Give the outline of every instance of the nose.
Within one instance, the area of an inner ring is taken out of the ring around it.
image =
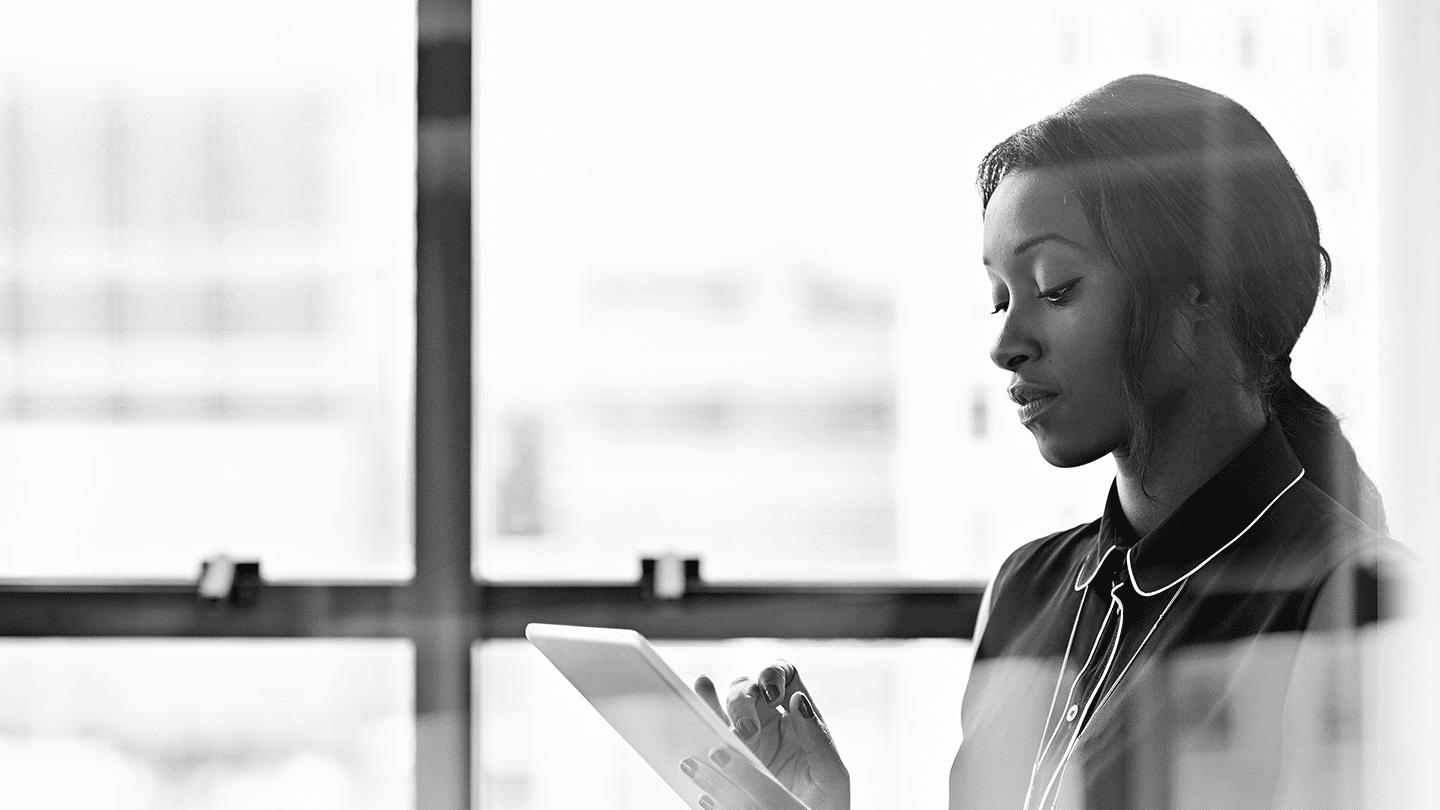
[[[1014,371],[1027,362],[1037,359],[1041,350],[1040,345],[1019,309],[1013,306],[1005,312],[1001,329],[990,349],[990,358],[995,365],[1006,371]]]

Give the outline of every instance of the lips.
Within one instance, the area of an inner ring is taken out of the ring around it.
[[[1010,397],[1019,407],[1018,415],[1022,424],[1028,424],[1032,422],[1058,397],[1058,393],[1050,389],[1030,383],[1019,382],[1011,385],[1007,391]]]

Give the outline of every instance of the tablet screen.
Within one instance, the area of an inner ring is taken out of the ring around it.
[[[769,771],[713,711],[668,666],[640,634],[630,630],[559,625],[532,624],[527,627],[527,639],[548,658],[606,720],[691,807],[697,807],[701,791],[681,771],[678,764],[687,757],[703,759],[716,747],[724,746],[746,758],[763,774]],[[803,803],[791,796],[794,809],[803,810]]]

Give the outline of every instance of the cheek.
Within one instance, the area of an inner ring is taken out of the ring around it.
[[[1071,345],[1074,360],[1072,377],[1093,396],[1112,397],[1118,394],[1124,369],[1123,335],[1119,329],[1098,319],[1093,321],[1079,334],[1075,335]]]

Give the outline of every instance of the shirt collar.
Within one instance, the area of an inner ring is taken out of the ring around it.
[[[1113,483],[1094,543],[1082,559],[1074,589],[1084,589],[1102,568],[1117,567],[1124,568],[1136,593],[1148,597],[1167,591],[1198,571],[1243,537],[1268,509],[1305,474],[1279,427],[1271,422],[1260,436],[1193,494],[1159,526],[1127,548],[1122,527],[1127,525],[1119,504],[1116,488]]]

